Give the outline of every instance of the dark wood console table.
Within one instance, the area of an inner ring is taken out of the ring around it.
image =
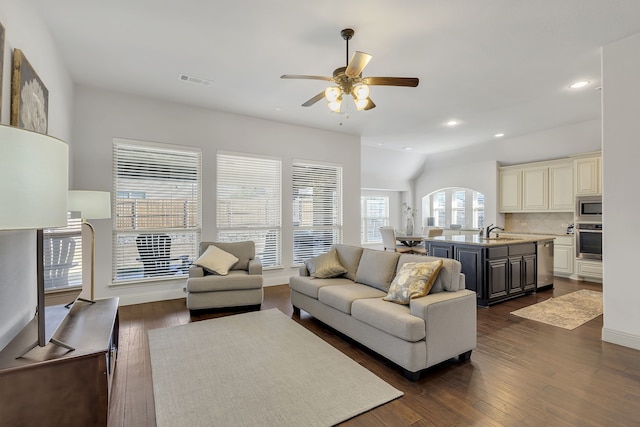
[[[54,337],[76,349],[71,351],[50,343],[45,347],[37,347],[16,360],[37,334],[35,322],[26,326],[0,353],[0,420],[3,425],[40,426],[107,426],[110,389],[116,362],[119,335],[118,298],[97,301],[93,304],[78,300],[72,307]]]

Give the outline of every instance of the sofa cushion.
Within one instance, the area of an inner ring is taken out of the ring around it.
[[[291,289],[315,299],[318,299],[318,290],[326,286],[343,285],[354,284],[351,280],[344,278],[318,279],[306,276],[290,276],[289,285]]]
[[[199,258],[194,261],[193,264],[202,267],[209,272],[225,276],[229,273],[229,269],[238,262],[238,258],[235,256],[213,245],[210,245]]]
[[[337,286],[326,286],[319,289],[318,294],[318,300],[323,303],[347,314],[351,314],[351,305],[356,300],[364,298],[382,298],[385,294],[384,292],[366,285],[355,283]]]
[[[371,286],[387,292],[394,276],[398,260],[400,255],[398,253],[376,250],[364,249],[358,267],[356,275],[356,282]]]
[[[339,276],[347,272],[347,269],[340,264],[337,253],[335,249],[333,249],[328,252],[305,261],[305,265],[311,277],[324,279],[325,278],[330,278]]]
[[[421,297],[427,295],[431,289],[443,264],[442,260],[419,263],[414,262],[404,263],[396,275],[391,284],[387,295],[384,300],[401,304],[408,305],[411,299]]]
[[[429,256],[402,254],[398,262],[398,271],[405,262],[426,262],[435,261],[441,259],[443,264],[434,283],[430,293],[435,293],[445,291],[456,291],[460,289],[460,281],[461,265],[457,260]]]
[[[255,243],[252,241],[241,241],[239,242],[201,242],[200,247],[200,253],[202,253],[206,250],[208,246],[213,245],[237,257],[239,261],[230,270],[248,270],[249,259],[250,260],[255,258]]]
[[[332,246],[337,252],[339,261],[341,265],[345,267],[348,271],[343,276],[355,282],[358,267],[363,251],[363,247],[344,245],[340,244],[336,244]]]
[[[186,288],[187,292],[200,293],[198,292],[227,291],[254,289],[258,289],[262,288],[264,278],[260,275],[250,275],[245,271],[239,270],[229,271],[228,276],[211,275],[207,275],[203,277],[194,277],[187,280]]]
[[[359,299],[353,302],[351,309],[351,314],[353,318],[406,341],[415,342],[424,339],[426,335],[426,329],[424,320],[411,314],[408,306],[396,304],[390,304],[379,297],[370,299]]]

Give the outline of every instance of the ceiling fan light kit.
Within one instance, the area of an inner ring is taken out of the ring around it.
[[[347,66],[337,68],[333,73],[333,77],[298,75],[281,75],[282,79],[310,79],[330,81],[334,84],[302,104],[303,108],[310,106],[324,98],[327,100],[329,109],[334,112],[341,112],[343,95],[351,95],[358,111],[369,110],[376,106],[369,96],[371,85],[417,87],[419,82],[419,78],[387,77],[374,77],[362,78],[362,71],[373,57],[367,53],[356,51],[349,61],[349,40],[354,36],[354,29],[343,29],[340,34],[346,42],[346,50]]]

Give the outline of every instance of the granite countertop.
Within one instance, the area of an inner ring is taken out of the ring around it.
[[[525,243],[534,243],[540,241],[546,241],[555,239],[555,237],[551,235],[535,235],[530,236],[520,235],[515,236],[503,235],[499,235],[498,237],[484,238],[477,235],[454,235],[450,236],[425,237],[424,241],[441,242],[446,242],[490,247],[497,246],[502,246]]]

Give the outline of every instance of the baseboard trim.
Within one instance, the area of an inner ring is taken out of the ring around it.
[[[640,336],[631,334],[624,332],[610,329],[606,328],[602,328],[602,339],[603,341],[627,347],[635,349],[640,350]]]

